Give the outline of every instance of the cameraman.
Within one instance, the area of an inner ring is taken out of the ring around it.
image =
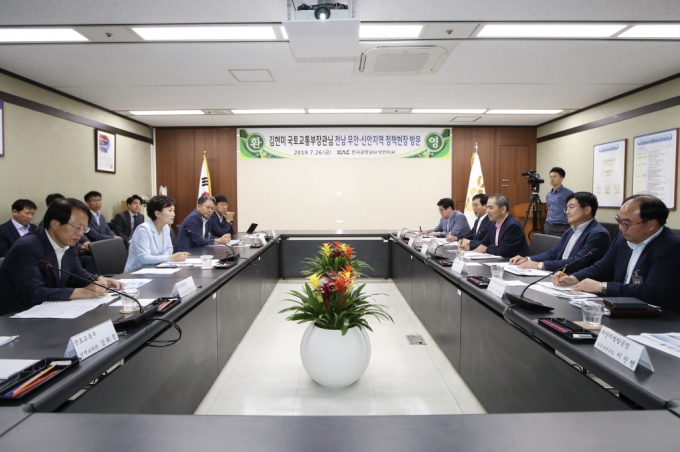
[[[550,235],[561,237],[570,227],[568,223],[565,211],[567,203],[567,198],[573,195],[573,191],[563,186],[562,183],[566,174],[563,168],[555,167],[550,170],[549,177],[549,182],[552,188],[546,195],[546,202],[548,211],[544,227],[544,233]]]

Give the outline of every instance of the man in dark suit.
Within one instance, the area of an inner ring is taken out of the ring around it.
[[[55,201],[56,200],[64,200],[65,198],[66,197],[59,193],[50,193],[46,198],[45,203],[46,201],[46,206],[49,207],[51,203]],[[38,228],[43,228],[44,226],[43,221],[41,220],[38,226]]]
[[[573,273],[592,264],[603,257],[610,246],[610,237],[608,231],[594,219],[598,206],[598,200],[594,194],[587,192],[576,192],[568,196],[565,210],[567,220],[572,228],[565,232],[555,247],[541,254],[526,257],[514,256],[509,263],[523,268],[527,268],[552,271],[556,271],[588,254],[593,249],[597,250],[592,257],[582,259],[574,264],[567,267],[566,273]]]
[[[142,208],[142,198],[137,195],[133,195],[126,199],[128,211],[119,213],[113,219],[111,228],[114,234],[122,238],[127,246],[128,246],[134,232],[135,228],[144,222],[144,216],[140,213]]]
[[[4,257],[7,253],[15,241],[24,235],[37,229],[31,222],[37,208],[36,204],[27,199],[19,199],[12,204],[12,218],[5,223],[0,225],[0,257]]]
[[[478,247],[490,229],[494,228],[493,223],[489,220],[486,207],[488,200],[488,196],[484,194],[478,194],[473,197],[472,202],[473,212],[476,217],[475,221],[470,233],[466,236],[462,238],[464,243],[469,244],[471,250]]]
[[[198,200],[197,208],[186,217],[179,227],[177,237],[174,248],[174,252],[185,252],[195,247],[203,247],[217,243],[222,244],[228,244],[230,239],[228,236],[216,237],[211,233],[211,218],[215,209],[215,198],[211,196],[201,196]]]
[[[215,195],[216,206],[215,211],[211,219],[211,231],[214,236],[218,237],[222,237],[228,233],[230,239],[235,232],[232,224],[234,213],[228,211],[228,199],[223,195]]]
[[[80,201],[73,198],[61,201],[56,201],[48,208],[44,218],[45,228],[29,233],[17,240],[0,267],[0,315],[26,310],[45,301],[64,301],[82,298],[90,298],[104,295],[106,290],[87,282],[97,280],[96,276],[84,270],[80,264],[74,247],[88,227],[89,209]],[[123,283],[105,278],[100,278],[96,281],[104,286],[122,289]],[[59,272],[57,268],[79,275],[84,280]],[[53,268],[48,268],[39,261],[47,261]]]
[[[103,214],[99,213],[102,207],[102,194],[96,191],[90,191],[84,196],[85,202],[89,208],[91,213],[88,226],[89,230],[86,234],[86,239],[81,239],[83,246],[87,248],[90,242],[94,242],[113,238],[117,237],[109,227]]]
[[[616,218],[621,232],[603,258],[594,264],[569,276],[565,276],[558,272],[553,278],[553,284],[564,286],[573,285],[574,290],[582,291],[616,297],[634,297],[651,304],[657,305],[680,313],[680,280],[677,273],[680,266],[680,237],[664,226],[668,216],[668,209],[660,199],[650,195],[633,195],[624,201]]]
[[[494,194],[489,197],[487,204],[487,213],[490,220],[495,223],[495,227],[487,232],[484,238],[479,245],[473,251],[478,252],[487,253],[504,257],[511,257],[519,254],[524,255],[528,254],[528,245],[524,233],[522,224],[514,216],[509,213],[510,203],[507,197],[501,194]],[[464,250],[470,250],[470,244],[461,243],[460,248]]]

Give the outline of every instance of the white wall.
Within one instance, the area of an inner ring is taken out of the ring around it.
[[[259,223],[259,229],[290,230],[327,230],[396,229],[404,227],[429,229],[437,225],[440,217],[436,204],[439,199],[451,196],[451,159],[354,159],[350,160],[262,159],[238,159],[238,190],[239,220],[243,230],[250,222]]]
[[[537,170],[546,179],[546,183],[542,188],[542,198],[545,199],[545,192],[550,188],[547,182],[548,173],[551,167],[558,166],[564,168],[567,174],[563,185],[574,191],[592,191],[593,161],[593,145],[627,138],[626,189],[626,196],[633,194],[632,187],[633,138],[637,136],[680,127],[680,106],[662,110],[586,131],[537,144]],[[538,137],[547,135],[657,102],[680,95],[680,78],[608,103],[539,128]],[[597,214],[598,221],[612,222],[619,209],[600,209]],[[668,227],[680,228],[680,213],[674,211],[669,214]],[[676,203],[680,202],[679,196]]]
[[[31,199],[38,207],[33,223],[37,225],[41,221],[46,209],[44,201],[47,194],[57,192],[83,200],[84,194],[91,190],[97,190],[103,194],[104,203],[102,211],[108,219],[121,210],[120,201],[135,193],[148,196],[152,193],[151,176],[151,144],[118,135],[117,144],[116,174],[111,174],[95,172],[95,156],[94,149],[95,133],[93,128],[15,105],[4,101],[5,157],[0,158],[0,178],[2,185],[0,192],[0,221],[4,222],[11,217],[11,205],[16,199],[23,198]],[[5,75],[0,73],[0,90],[141,135],[151,137],[151,130],[147,127]]]

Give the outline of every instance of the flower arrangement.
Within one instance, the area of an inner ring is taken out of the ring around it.
[[[369,268],[367,264],[357,259],[351,246],[336,242],[332,244],[326,243],[321,248],[320,257],[307,259],[308,266],[303,273],[310,275],[302,291],[292,291],[288,293],[297,299],[287,299],[297,305],[282,310],[280,313],[289,312],[294,313],[286,319],[300,323],[313,322],[315,326],[323,329],[340,330],[344,336],[351,327],[363,328],[372,331],[366,320],[366,316],[373,316],[380,320],[393,320],[391,316],[384,310],[384,306],[372,303],[369,295],[363,294],[364,284],[356,284],[356,279],[360,274],[357,268]]]

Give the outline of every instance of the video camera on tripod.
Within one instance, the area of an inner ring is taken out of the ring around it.
[[[540,184],[543,184],[545,181],[541,178],[540,174],[535,171],[537,170],[530,170],[521,174],[521,175],[527,178],[528,183],[532,192],[536,194],[540,191]]]

